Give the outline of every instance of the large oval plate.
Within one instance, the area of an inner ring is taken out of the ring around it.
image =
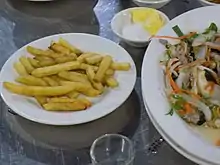
[[[165,49],[163,45],[160,44],[158,40],[154,39],[151,43],[148,48],[145,55],[142,68],[142,87],[143,97],[149,108],[149,112],[150,112],[152,116],[159,125],[162,131],[166,133],[169,138],[178,146],[183,150],[189,154],[186,155],[192,155],[189,157],[195,157],[205,161],[209,164],[220,164],[220,148],[213,145],[206,141],[191,130],[185,122],[176,115],[170,116],[165,115],[169,110],[169,105],[164,94],[163,95],[164,83],[163,72],[159,65],[159,58],[162,56]],[[220,6],[210,7],[206,7],[193,10],[183,14],[179,16],[174,19],[169,23],[160,31],[158,35],[163,35],[176,36],[172,29],[173,26],[177,25],[181,28],[183,32],[187,33],[191,31],[203,31],[209,26],[211,22],[215,22],[220,28],[220,20],[218,14],[220,10]]]
[[[5,102],[13,111],[26,118],[33,121],[45,124],[58,125],[69,125],[85,123],[94,120],[98,119],[112,112],[124,102],[128,97],[132,91],[134,87],[136,79],[136,68],[134,63],[130,55],[121,47],[115,43],[109,40],[94,35],[78,33],[71,33],[67,34],[60,34],[47,37],[37,40],[29,44],[29,45],[45,49],[50,45],[51,41],[57,41],[61,37],[65,39],[74,45],[85,51],[94,52],[111,55],[115,61],[122,62],[129,62],[131,65],[131,70],[127,72],[116,72],[115,76],[119,83],[119,87],[114,89],[109,90],[101,96],[93,100],[94,104],[92,107],[84,111],[72,112],[51,112],[44,110],[36,103],[34,99],[28,97],[12,94],[2,87],[2,82],[7,81],[14,82],[14,79],[18,76],[13,67],[14,62],[18,61],[19,57],[23,55],[30,56],[26,50],[26,45],[14,53],[7,61],[4,65],[1,71],[0,77],[1,87],[0,86],[1,95]]]

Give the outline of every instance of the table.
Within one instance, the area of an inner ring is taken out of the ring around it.
[[[142,59],[146,48],[138,49],[127,45],[119,40],[112,32],[110,28],[110,22],[115,13],[121,10],[135,5],[129,0],[59,0],[51,2],[40,3],[28,2],[20,0],[0,0],[0,68],[11,54],[24,45],[36,39],[52,34],[68,32],[82,32],[96,34],[112,40],[123,46],[132,56],[136,64],[138,72],[138,77],[135,89],[129,99],[119,108],[114,112],[103,118],[93,122],[81,125],[64,127],[48,126],[31,122],[8,111],[8,108],[0,98],[0,165],[85,165],[90,164],[89,152],[89,147],[94,139],[103,134],[108,133],[121,133],[131,138],[134,143],[136,151],[135,165],[160,165],[164,164],[171,165],[193,165],[193,163],[182,156],[172,149],[167,143],[162,140],[150,121],[145,110],[142,99],[140,85],[140,75]],[[200,6],[197,1],[187,0],[174,0],[160,10],[164,11],[171,19],[184,12]]]

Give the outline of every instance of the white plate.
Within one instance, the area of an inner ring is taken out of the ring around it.
[[[172,140],[176,145],[181,147],[186,152],[190,155],[199,159],[204,160],[210,164],[220,164],[220,148],[214,146],[205,140],[189,129],[186,123],[175,114],[173,117],[164,115],[169,111],[169,106],[165,96],[163,93],[164,86],[163,75],[162,70],[159,65],[159,59],[162,55],[165,49],[163,45],[160,44],[158,40],[153,40],[149,46],[144,58],[142,69],[142,88],[143,96],[149,108],[149,110],[155,120],[161,128]],[[160,31],[158,35],[167,35],[176,36],[172,29],[172,26],[179,25],[182,30],[186,33],[192,31],[203,31],[209,26],[211,22],[215,22],[220,28],[220,20],[218,14],[220,10],[220,6],[214,6],[210,7],[206,7],[193,10],[183,14],[174,19],[169,23]]]
[[[116,72],[115,76],[119,83],[119,87],[108,91],[101,96],[93,100],[94,104],[93,106],[85,111],[71,112],[51,112],[43,110],[32,98],[30,98],[18,95],[12,94],[2,87],[2,81],[8,81],[13,82],[18,75],[13,68],[13,63],[17,61],[21,55],[25,55],[30,56],[25,49],[27,45],[21,48],[10,57],[3,67],[0,76],[1,87],[0,89],[2,97],[8,106],[14,111],[20,115],[30,120],[41,123],[55,125],[68,125],[79,124],[95,120],[104,116],[112,112],[124,102],[128,97],[132,91],[134,87],[136,79],[136,68],[134,63],[130,55],[121,47],[115,43],[109,40],[94,35],[78,33],[72,33],[68,34],[60,34],[47,37],[37,40],[29,44],[29,45],[45,49],[49,46],[52,40],[56,41],[61,37],[62,37],[74,45],[85,51],[95,52],[99,53],[108,54],[112,56],[115,61],[122,62],[129,62],[131,65],[131,70],[127,72]]]

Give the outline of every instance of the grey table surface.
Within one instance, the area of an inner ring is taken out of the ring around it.
[[[151,123],[146,113],[141,96],[140,81],[140,73],[142,61],[146,48],[140,49],[131,47],[120,41],[112,32],[110,26],[110,22],[115,13],[129,7],[136,6],[129,0],[59,0],[51,2],[41,3],[28,2],[20,0],[0,0],[0,68],[10,56],[15,51],[26,44],[36,39],[49,35],[67,32],[82,32],[96,34],[112,40],[124,47],[132,56],[136,64],[138,72],[138,77],[135,89],[129,99],[119,108],[108,116],[93,122],[81,125],[74,126],[60,127],[50,126],[34,123],[16,115],[8,112],[8,108],[0,98],[0,165],[85,165],[90,164],[90,160],[88,152],[90,146],[94,139],[103,134],[108,133],[121,133],[131,138],[134,143],[136,152],[134,165],[193,165],[193,163],[174,151],[166,142],[153,145],[151,144],[161,137]],[[200,7],[196,0],[171,0],[173,1],[161,9],[164,12],[172,19],[178,15],[194,8]]]

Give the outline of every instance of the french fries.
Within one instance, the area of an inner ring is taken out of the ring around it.
[[[5,88],[13,93],[20,94],[18,95],[35,96],[57,96],[64,95],[74,90],[74,87],[72,86],[66,86],[48,87],[31,86],[23,85],[19,85],[12,83],[8,82],[4,82],[3,85]]]
[[[56,64],[57,63],[53,60],[52,59],[48,60],[40,61],[39,64],[41,67],[51,66]]]
[[[111,69],[115,70],[126,71],[130,70],[131,66],[130,63],[121,63],[115,62],[111,64]]]
[[[86,70],[86,73],[90,81],[93,81],[95,76],[95,73],[92,67],[88,67]]]
[[[80,63],[85,62],[86,58],[87,58],[91,57],[95,55],[94,53],[83,53],[85,54],[81,54],[77,59],[77,61],[82,62]]]
[[[72,56],[62,56],[64,57],[59,57],[55,59],[55,62],[58,63],[64,63],[76,60],[76,57]]]
[[[107,85],[108,86],[112,88],[118,87],[119,83],[118,82],[115,78],[111,77],[107,77],[105,80],[105,81]]]
[[[80,94],[79,92],[73,91],[67,94],[68,97],[73,99],[74,97],[74,99],[78,97]]]
[[[35,76],[28,75],[26,76],[24,76],[16,78],[15,80],[20,83],[27,85],[34,86],[48,86],[48,85],[43,79],[34,77]]]
[[[49,48],[54,51],[59,53],[66,54],[66,55],[70,54],[70,50],[67,48],[62,46],[62,45],[55,43],[53,43]]]
[[[50,77],[43,77],[42,79],[48,84],[51,86],[59,86],[59,82]]]
[[[108,76],[113,76],[115,72],[113,69],[108,69],[105,74]]]
[[[85,104],[83,102],[79,101],[74,101],[76,102],[66,103],[47,103],[43,105],[44,109],[48,110],[49,111],[76,111],[85,110],[87,108]]]
[[[102,82],[102,81],[104,77],[106,72],[110,66],[112,62],[112,57],[110,56],[105,56],[101,62],[101,63],[97,72],[94,78],[94,80],[96,80],[98,82]]]
[[[31,46],[27,46],[26,50],[27,48],[27,52],[28,52],[33,55],[35,55],[38,56],[36,55],[41,56],[49,56],[50,52],[37,48]]]
[[[39,68],[40,66],[39,61],[36,60],[32,58],[28,57],[28,60],[33,67],[35,68]]]
[[[23,63],[17,62],[15,63],[14,64],[14,68],[20,76],[24,76],[28,75],[28,73],[25,68],[22,64]]]
[[[87,58],[85,58],[86,63],[91,64],[89,65],[94,65],[101,62],[103,58],[101,55],[94,55],[94,56]]]
[[[47,60],[54,60],[50,57],[42,56],[38,56],[34,57],[34,59],[40,62]]]
[[[72,61],[74,62],[69,62],[61,64],[58,64],[51,66],[40,68],[35,69],[32,73],[32,75],[36,76],[37,77],[43,77],[45,76],[54,75],[60,72],[65,71],[77,69],[81,68],[80,67],[80,63],[76,61]]]
[[[87,84],[85,84],[78,82],[64,81],[60,81],[61,85],[65,86],[69,86],[73,87],[75,91],[82,93],[86,92],[87,91],[91,88],[91,85]]]
[[[90,107],[92,105],[91,101],[87,100],[89,99],[83,98],[76,99],[66,98],[52,98],[50,99],[49,99],[48,103],[75,103],[76,102],[84,104],[86,107]]]
[[[63,71],[59,73],[58,72],[58,76],[67,80],[75,82],[79,82],[83,83],[90,84],[89,80],[88,80],[87,76],[79,73],[78,74],[74,72],[71,72]]]
[[[23,57],[19,57],[21,58],[19,59],[22,64],[25,68],[28,73],[31,73],[34,69],[34,68],[30,63],[27,58],[22,56]]]
[[[3,86],[9,91],[16,94],[28,96],[35,98],[36,100],[43,109],[50,111],[77,111],[84,110],[92,106],[92,102],[84,96],[91,97],[97,97],[104,93],[106,88],[115,88],[120,85],[114,75],[116,71],[128,71],[131,67],[130,63],[122,62],[114,62],[111,56],[100,54],[93,52],[84,52],[72,45],[61,37],[58,42],[53,41],[46,50],[31,46],[27,46],[27,52],[34,56],[30,57],[20,57],[18,62],[15,62],[13,66],[19,76],[14,80],[20,84],[18,84],[7,82],[3,82]]]
[[[59,44],[69,49],[70,51],[71,49],[71,52],[76,54],[77,55],[83,54],[82,53],[82,51],[69,43],[69,42],[62,38],[59,39]]]

